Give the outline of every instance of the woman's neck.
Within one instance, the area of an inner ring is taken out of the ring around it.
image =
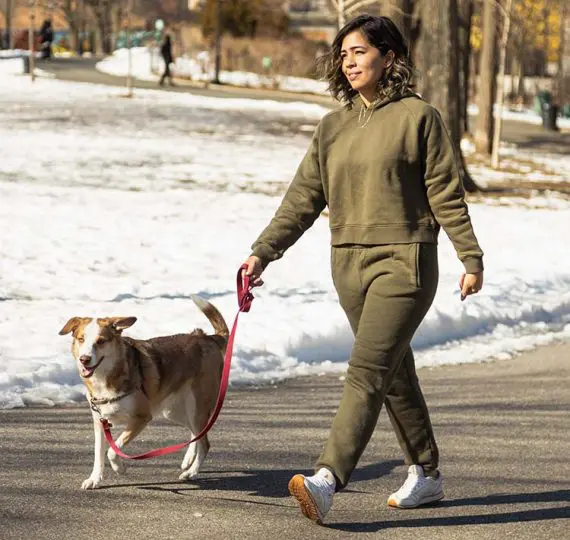
[[[370,105],[374,102],[376,98],[376,94],[367,92],[363,93],[364,92],[359,92],[359,94],[366,108],[370,107]]]
[[[361,93],[359,93],[360,97],[366,108],[368,108],[370,106],[370,102],[367,98],[366,96]]]

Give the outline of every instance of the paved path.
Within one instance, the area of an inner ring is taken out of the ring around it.
[[[177,86],[173,88],[167,86],[161,87],[163,91],[187,92],[195,94],[216,97],[237,97],[259,99],[268,99],[286,102],[303,101],[332,107],[336,105],[330,97],[299,93],[263,89],[243,88],[224,85],[210,85],[205,89],[203,84],[180,79],[176,79]],[[542,127],[522,122],[506,120],[503,124],[502,138],[506,142],[518,144],[522,149],[533,149],[538,151],[570,154],[570,130],[559,132],[545,131]],[[53,74],[58,78],[72,81],[103,84],[122,87],[126,87],[126,78],[122,77],[109,75],[96,70],[95,65],[98,59],[73,58],[55,58],[47,62],[40,62],[39,67]],[[157,82],[134,80],[136,88],[158,89]],[[472,117],[473,123],[476,118]]]
[[[297,538],[320,539],[370,538],[402,540],[493,540],[510,538],[517,540],[570,539],[570,418],[570,343],[538,349],[511,360],[474,365],[452,366],[420,370],[420,377],[430,406],[442,456],[442,470],[446,478],[446,501],[430,508],[405,511],[386,508],[385,499],[402,481],[406,472],[385,412],[348,488],[336,497],[325,528],[317,526],[303,518],[285,489],[293,473],[310,469],[325,439],[343,384],[334,376],[295,379],[276,386],[230,390],[226,404],[211,435],[212,449],[199,477],[191,484],[177,481],[179,455],[130,464],[126,477],[116,477],[110,470],[103,489],[81,492],[80,485],[90,472],[92,461],[92,428],[87,407],[64,409],[29,409],[0,411],[0,538],[5,539],[79,540],[118,539],[265,539]],[[132,451],[138,451],[184,439],[184,432],[161,422],[150,427]]]
[[[260,89],[211,84],[206,88],[204,83],[177,78],[174,87],[167,86],[159,87],[157,82],[136,79],[132,82],[136,88],[157,89],[168,92],[184,92],[213,97],[234,97],[260,99],[268,99],[285,102],[304,101],[333,106],[334,104],[330,97],[268,89]],[[95,66],[99,59],[87,58],[55,58],[49,61],[41,62],[38,67],[53,74],[59,79],[80,82],[103,84],[121,87],[126,87],[126,77],[110,75],[97,70]]]

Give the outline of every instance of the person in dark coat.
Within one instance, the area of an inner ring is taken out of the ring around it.
[[[168,77],[170,86],[174,86],[170,69],[170,64],[174,62],[172,51],[171,37],[167,33],[161,47],[161,55],[164,61],[165,66],[164,71],[161,77],[159,83],[161,87],[164,83],[164,79]]]
[[[41,44],[41,58],[51,58],[51,47],[54,37],[51,20],[45,19],[41,27],[39,32]]]

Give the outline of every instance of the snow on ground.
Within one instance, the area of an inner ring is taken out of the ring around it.
[[[221,70],[219,76],[220,81],[225,84],[254,88],[267,87],[275,87],[285,91],[312,93],[323,95],[327,93],[327,85],[321,81],[306,78],[278,75],[267,76],[249,72]],[[164,68],[164,63],[158,50],[145,47],[131,48],[131,72],[133,76],[142,80],[153,81],[158,81]],[[180,56],[176,58],[172,69],[174,76],[188,77],[195,81],[211,81],[214,77],[214,63],[208,52],[202,51],[194,57]],[[108,74],[119,76],[124,76],[128,73],[129,59],[128,49],[118,49],[111,55],[97,63],[97,69]]]
[[[208,329],[210,325],[189,298],[197,293],[214,302],[230,324],[236,312],[235,273],[249,252],[249,246],[269,220],[306,149],[312,129],[327,109],[309,104],[210,98],[150,90],[137,90],[134,99],[123,99],[121,89],[38,78],[35,83],[20,75],[14,60],[0,61],[0,140],[2,144],[0,179],[0,408],[81,401],[84,390],[69,351],[70,337],[57,334],[70,316],[136,315],[138,322],[125,334],[141,338],[187,331],[196,326]],[[570,204],[566,200],[534,199],[533,209],[513,201],[505,205],[478,203],[470,206],[477,234],[486,253],[486,284],[481,294],[460,303],[457,281],[462,269],[445,234],[440,235],[440,284],[436,299],[414,341],[419,367],[507,358],[515,352],[570,335],[570,255],[563,245],[570,218]],[[323,216],[282,260],[271,265],[265,273],[266,285],[257,291],[252,310],[240,319],[231,378],[233,383],[274,381],[285,377],[343,371],[353,341],[330,279],[328,222]]]
[[[272,86],[274,84],[279,90],[327,95],[327,84],[322,81],[306,78],[275,75],[271,77],[250,72],[220,70],[220,81],[225,84],[255,88]],[[164,68],[164,63],[158,51],[145,47],[131,48],[131,66],[133,76],[142,80],[157,81]],[[175,59],[173,70],[174,75],[189,77],[198,81],[206,80],[210,81],[214,78],[213,61],[208,61],[206,70],[201,67],[199,59],[192,57],[186,57],[182,56]],[[128,49],[119,49],[97,64],[97,69],[108,74],[125,77],[128,72]],[[542,124],[542,118],[532,110],[514,111],[504,108],[502,117],[506,119],[540,125]],[[570,118],[558,118],[557,123],[560,128],[570,128]],[[478,115],[478,108],[474,104],[469,106],[468,111],[470,115]]]

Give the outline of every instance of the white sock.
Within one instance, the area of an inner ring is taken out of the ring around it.
[[[316,476],[322,479],[329,485],[334,489],[336,488],[336,480],[333,474],[329,469],[325,468],[320,468],[315,475]]]

